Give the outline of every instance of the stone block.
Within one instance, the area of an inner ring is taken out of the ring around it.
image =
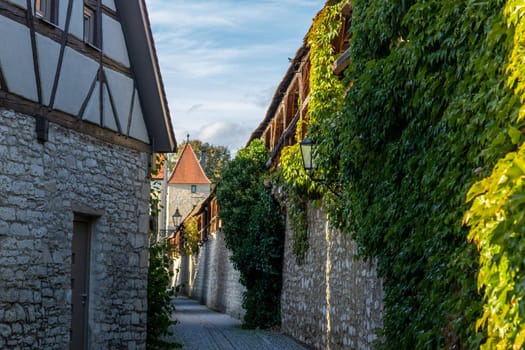
[[[0,334],[3,338],[7,338],[11,336],[12,332],[11,326],[7,324],[0,323]],[[0,339],[1,341],[1,337]]]
[[[16,312],[17,311],[12,308],[6,310],[4,316],[4,321],[8,323],[12,323],[16,321],[17,321]]]
[[[10,232],[12,235],[21,236],[28,236],[30,235],[30,231],[28,226],[24,224],[17,223],[13,223],[15,224],[10,225]]]
[[[2,218],[2,220],[9,221],[14,221],[16,218],[16,213],[15,208],[11,207],[0,207],[0,218]]]
[[[15,334],[19,334],[23,333],[23,329],[22,324],[19,323],[15,323],[11,325],[12,333]]]
[[[89,158],[85,160],[85,166],[88,168],[96,168],[98,165],[98,161],[92,158]]]
[[[24,240],[23,241],[19,241],[18,240],[17,245],[20,250],[33,250],[35,245],[35,242],[32,240]]]

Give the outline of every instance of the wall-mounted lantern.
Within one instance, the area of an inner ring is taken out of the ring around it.
[[[313,153],[315,145],[313,143],[308,137],[305,137],[300,143],[300,148],[303,164],[304,169],[309,172],[317,168],[313,157]]]
[[[175,228],[175,230],[177,230],[180,224],[180,223],[182,216],[179,211],[178,206],[172,216],[172,220]]]
[[[306,136],[300,143],[300,148],[303,165],[304,168],[307,172],[311,180],[321,184],[325,187],[336,196],[341,196],[336,190],[331,187],[333,186],[321,179],[313,177],[313,170],[317,169],[317,165],[315,161],[314,154],[316,150],[315,147],[317,146]]]

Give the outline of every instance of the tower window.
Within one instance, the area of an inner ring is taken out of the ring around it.
[[[196,193],[197,191],[197,186],[195,185],[191,185],[191,193]]]

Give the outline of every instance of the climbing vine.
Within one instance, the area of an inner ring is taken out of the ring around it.
[[[184,225],[183,231],[183,235],[184,249],[185,255],[191,255],[196,254],[199,250],[199,235],[197,221],[197,217],[190,217],[189,219],[185,220]]]
[[[476,327],[487,327],[488,338],[481,348],[486,349],[522,349],[525,343],[525,262],[523,258],[525,254],[525,144],[523,144],[523,128],[520,130],[509,123],[507,132],[513,144],[521,145],[517,151],[509,153],[497,163],[489,177],[475,183],[470,189],[467,195],[467,201],[473,203],[464,218],[465,224],[470,226],[469,238],[475,243],[480,252],[480,271],[478,275],[478,287],[484,297],[483,316],[477,320]],[[506,82],[509,90],[513,92],[518,102],[513,106],[520,109],[515,114],[520,122],[525,116],[525,83],[521,78],[525,73],[525,63],[523,59],[525,52],[525,9],[521,1],[508,1],[504,12],[508,34],[512,40],[513,46],[506,71],[508,75]]]
[[[331,170],[326,167],[320,167],[320,170],[311,175],[316,177],[315,181],[304,171],[299,147],[305,127],[310,126],[310,136],[316,144],[322,144],[321,138],[315,137],[330,130],[330,120],[337,117],[340,113],[344,94],[344,85],[333,73],[331,67],[336,58],[332,42],[339,32],[341,24],[341,10],[344,2],[335,2],[324,7],[316,17],[307,36],[307,41],[310,51],[310,90],[309,115],[300,119],[296,128],[296,143],[283,149],[281,153],[281,186],[288,193],[287,202],[288,215],[293,233],[293,250],[298,264],[303,263],[306,252],[309,247],[307,231],[308,221],[307,200],[320,198],[322,193],[328,193],[327,198],[331,196],[326,187],[325,172]],[[324,160],[329,163],[333,161],[334,157]]]
[[[151,230],[150,237],[147,297],[148,302],[147,321],[147,349],[166,350],[180,347],[180,345],[166,339],[173,333],[169,328],[177,323],[172,319],[172,313],[174,309],[171,299],[175,290],[169,287],[171,274],[170,273],[170,261],[168,255],[169,247],[166,241],[157,242],[157,234],[156,230]],[[153,220],[157,218],[160,210],[159,189],[157,186],[150,189],[150,215]],[[159,170],[161,162],[160,155],[157,154],[156,158],[155,167],[151,170],[154,176]]]
[[[282,268],[284,233],[284,226],[279,207],[270,190],[266,185],[269,174],[265,166],[269,153],[262,141],[257,139],[251,142],[249,146],[239,151],[234,160],[228,163],[222,174],[222,179],[217,188],[217,201],[221,208],[219,214],[222,221],[222,230],[227,248],[231,250],[231,260],[236,268],[240,273],[240,282],[247,288],[243,296],[243,306],[246,311],[244,319],[244,326],[248,328],[260,327],[265,328],[280,324],[280,294],[282,282]]]
[[[481,255],[467,239],[468,229],[462,225],[462,218],[467,208],[464,198],[472,184],[487,176],[499,159],[504,159],[484,184],[486,192],[475,192],[481,201],[495,195],[501,196],[489,213],[482,214],[477,198],[470,215],[474,232],[469,235],[476,242],[488,242],[477,226],[502,217],[488,217],[500,207],[520,213],[519,203],[509,204],[516,195],[497,192],[502,188],[486,184],[500,181],[505,167],[512,169],[520,154],[513,155],[522,138],[524,107],[523,88],[523,26],[522,1],[394,0],[353,0],[350,61],[342,82],[331,74],[330,43],[336,32],[340,2],[330,1],[316,19],[308,36],[312,66],[310,79],[311,89],[309,135],[317,144],[318,176],[324,183],[333,184],[338,188],[339,196],[327,194],[324,199],[331,223],[353,237],[358,242],[360,255],[377,259],[378,272],[384,281],[385,298],[384,329],[378,348],[478,348],[482,343],[496,344],[496,333],[502,334],[496,319],[519,348],[522,340],[521,299],[512,295],[524,295],[511,257],[522,253],[518,245],[510,250],[510,244],[520,240],[520,235],[510,233],[505,248],[509,256],[495,261],[490,254],[500,254],[503,250],[493,240],[481,247]],[[506,269],[510,263],[505,281],[511,284],[504,289],[486,279],[492,275],[483,269]],[[517,195],[521,190],[521,174],[499,186],[510,186]],[[285,158],[282,175],[290,183],[295,183],[286,174],[293,174],[294,163]],[[519,225],[511,221],[495,231],[515,232]],[[507,302],[504,314],[491,307],[491,300],[499,304]]]

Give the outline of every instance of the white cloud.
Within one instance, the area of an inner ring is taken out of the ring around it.
[[[251,133],[253,128],[249,126],[230,122],[218,121],[204,127],[197,131],[197,138],[215,145],[229,145],[230,152],[235,153],[245,145]]]
[[[236,0],[146,0],[171,115],[178,140],[184,140],[188,131],[194,137],[213,144],[228,146],[232,150],[244,146],[250,134],[265,116],[267,106],[289,65],[287,58],[292,57],[300,46],[314,16],[323,6],[325,0],[262,0],[256,1]]]

